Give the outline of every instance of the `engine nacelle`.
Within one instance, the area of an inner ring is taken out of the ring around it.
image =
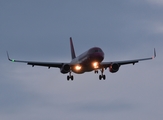
[[[68,73],[69,71],[70,73],[70,66],[67,64],[63,64],[61,68],[60,67],[60,72],[64,74]]]
[[[109,71],[112,73],[114,73],[118,71],[120,66],[118,66],[120,65],[116,63],[112,63],[109,68]]]

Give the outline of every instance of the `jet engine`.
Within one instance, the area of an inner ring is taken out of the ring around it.
[[[112,73],[114,73],[118,71],[120,66],[118,66],[120,65],[116,63],[112,63],[109,67],[109,71]]]
[[[67,64],[63,64],[61,68],[60,67],[60,72],[64,74],[68,73],[69,71],[70,73],[70,66]]]

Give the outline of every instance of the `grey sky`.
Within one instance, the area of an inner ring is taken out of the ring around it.
[[[163,37],[163,4],[162,0],[126,0],[120,1],[116,0],[90,1],[77,1],[73,0],[67,1],[40,0],[22,1],[17,0],[13,1],[1,0],[0,3],[0,76],[0,119],[7,120],[15,119],[22,120],[36,119],[41,120],[48,119],[46,120],[58,119],[75,120],[92,119],[97,120],[101,119],[106,120],[110,119],[119,120],[136,120],[143,119],[154,120],[159,120],[163,119],[163,92],[163,74],[162,76],[163,67],[162,63],[163,59],[162,53]],[[93,72],[80,75],[74,74],[75,80],[67,83],[66,76],[61,74],[59,69],[49,69],[42,67],[32,67],[25,64],[8,62],[6,56],[6,50],[8,50],[12,58],[24,60],[53,61],[70,61],[69,37],[73,38],[76,54],[79,54],[91,47],[98,46],[102,48],[105,53],[105,61],[130,59],[148,57],[152,56],[154,46],[157,51],[157,58],[150,61],[141,62],[134,65],[122,66],[118,72],[113,74],[106,69],[107,81],[99,81],[98,76]]]

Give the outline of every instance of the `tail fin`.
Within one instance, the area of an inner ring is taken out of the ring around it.
[[[72,39],[70,36],[70,43],[71,53],[72,59],[76,58],[76,57],[73,44]]]

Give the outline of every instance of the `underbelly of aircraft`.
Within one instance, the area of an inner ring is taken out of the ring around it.
[[[81,74],[85,72],[90,72],[94,70],[91,66],[85,65],[83,66],[82,64],[81,68],[82,66],[81,70],[77,71],[74,69],[72,69],[73,72],[77,74]]]
[[[98,69],[100,68],[94,68],[93,65],[94,62],[100,63],[103,59],[94,57],[87,57],[87,59],[84,59],[80,64],[79,62],[79,66],[82,68],[80,70],[76,70],[75,67],[75,66],[71,69],[72,71],[73,72],[77,74],[81,74],[85,72],[90,72],[94,70]]]

